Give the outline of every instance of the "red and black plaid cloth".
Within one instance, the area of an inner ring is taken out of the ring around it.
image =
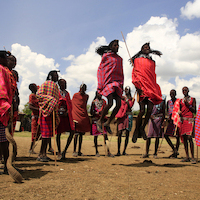
[[[196,117],[195,122],[195,137],[196,145],[199,146],[200,146],[200,105],[199,105]]]
[[[58,124],[59,126],[60,120],[58,114],[58,109],[59,95],[59,91],[58,87],[56,83],[50,80],[49,80],[47,81],[46,81],[42,84],[37,93],[37,97],[39,101],[39,106],[41,113],[42,113],[40,122],[40,126],[42,137],[47,137],[52,136],[52,122],[51,115],[53,111],[54,108],[55,110],[55,119],[56,117],[55,127],[57,128]]]
[[[98,84],[97,90],[98,92],[99,93],[106,97],[110,94],[116,92],[118,96],[122,97],[123,89],[124,77],[123,70],[122,59],[120,56],[113,52],[110,52],[103,54],[101,62],[98,68],[97,74]]]

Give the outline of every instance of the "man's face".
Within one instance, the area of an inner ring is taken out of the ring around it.
[[[16,58],[12,56],[8,56],[7,59],[8,64],[8,68],[11,70],[15,68],[16,64]]]
[[[184,96],[188,96],[189,89],[186,87],[185,86],[182,90],[182,92]]]
[[[60,88],[61,90],[65,90],[67,87],[67,85],[65,81],[63,80],[61,81],[60,82]]]
[[[149,46],[148,45],[144,45],[142,49],[142,53],[147,54],[149,54],[150,50]]]
[[[56,82],[58,81],[58,73],[56,72],[54,72],[52,78],[53,81]]]
[[[173,90],[171,90],[170,92],[170,96],[173,100],[175,98],[176,94],[177,93]]]
[[[116,41],[112,44],[111,48],[112,52],[117,53],[119,48],[118,42]]]

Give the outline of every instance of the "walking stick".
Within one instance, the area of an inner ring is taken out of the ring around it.
[[[53,108],[53,130],[54,144],[54,153],[55,163],[55,167],[56,165],[56,145],[55,132],[55,111]]]
[[[13,119],[14,115],[13,110],[13,104],[11,104],[11,134],[13,137]]]
[[[38,133],[40,126],[40,125],[41,111],[39,111],[38,125],[37,126],[36,133],[33,143],[32,152],[29,153],[29,158],[30,156],[34,150],[34,149],[37,145],[39,143],[36,143],[36,141]],[[40,135],[37,141],[39,141],[40,140],[42,135],[40,133]]]
[[[107,146],[104,132],[104,123],[102,123],[102,127],[104,140],[104,144],[105,156],[109,155],[108,154],[107,151],[108,153],[107,148]]]
[[[136,75],[137,76],[134,66],[134,64],[129,51],[127,45],[123,34],[121,30],[121,32],[122,36],[127,50],[129,57],[133,67],[134,71]],[[139,94],[137,91],[137,102],[139,102]],[[139,83],[140,83],[140,82],[139,81]]]

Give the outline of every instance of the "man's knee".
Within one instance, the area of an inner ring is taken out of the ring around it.
[[[141,109],[139,114],[142,116],[145,114],[145,109]]]

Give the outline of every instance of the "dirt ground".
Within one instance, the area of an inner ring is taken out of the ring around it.
[[[148,159],[140,158],[144,150],[145,143],[142,139],[138,139],[138,142],[134,144],[130,141],[127,150],[128,155],[113,158],[109,157],[105,157],[105,150],[103,144],[103,137],[100,135],[98,140],[100,157],[94,157],[95,151],[93,140],[93,136],[84,136],[83,141],[82,151],[85,156],[79,157],[72,157],[73,142],[70,146],[66,155],[67,159],[61,162],[57,162],[57,166],[55,166],[55,162],[51,161],[47,163],[36,161],[37,154],[29,156],[28,152],[31,140],[30,133],[28,133],[29,138],[19,133],[15,133],[15,139],[18,145],[18,156],[14,166],[23,171],[21,173],[24,179],[22,184],[14,183],[12,179],[9,175],[0,175],[0,199],[66,199],[81,199],[85,200],[108,199],[126,199],[130,200],[135,199],[200,199],[200,163],[193,165],[190,163],[184,163],[180,161],[185,155],[183,145],[180,146],[179,155],[177,159],[171,159],[167,157],[172,153],[169,147],[163,139],[161,148],[157,159],[153,158],[154,146],[154,139],[150,147],[150,156]],[[117,154],[117,136],[109,137],[110,141],[110,149],[113,154]],[[61,140],[62,148],[64,148],[68,136],[63,135]],[[40,141],[35,150],[39,153]],[[121,150],[123,150],[124,141],[123,137]],[[54,155],[47,155],[54,160]],[[197,154],[195,145],[195,155]]]

